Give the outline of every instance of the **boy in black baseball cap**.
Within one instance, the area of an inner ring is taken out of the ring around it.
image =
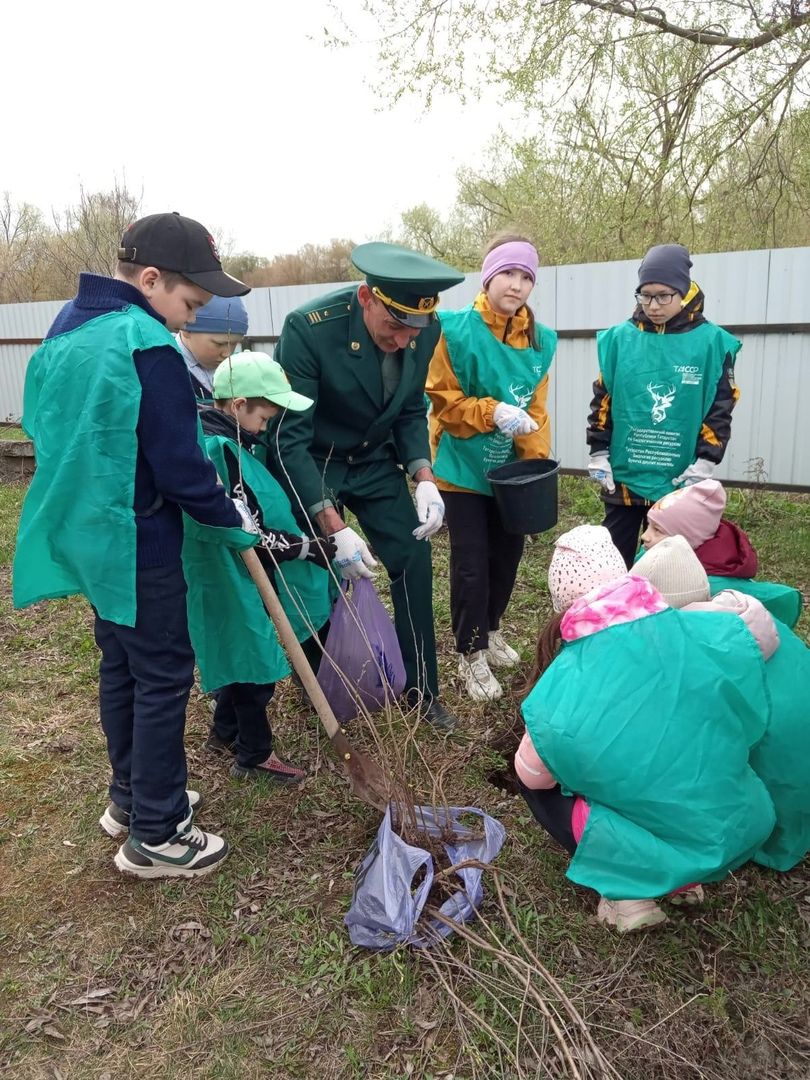
[[[228,853],[226,840],[192,825],[200,794],[186,789],[187,772],[183,741],[186,705],[193,679],[194,658],[189,639],[181,555],[184,513],[202,524],[217,527],[222,542],[241,548],[256,543],[256,527],[247,509],[228,497],[198,443],[195,400],[188,373],[172,333],[188,323],[213,294],[232,296],[249,292],[248,287],[223,272],[211,234],[197,222],[172,213],[152,215],[129,226],[122,239],[115,278],[81,273],[77,296],[64,306],[26,370],[23,425],[35,444],[37,469],[23,505],[14,564],[13,599],[19,608],[49,597],[83,594],[95,609],[95,640],[101,652],[99,704],[111,767],[110,804],[99,820],[104,832],[126,840],[114,858],[119,870],[141,877],[198,876],[214,869]]]
[[[223,271],[214,238],[203,225],[194,220],[174,212],[150,215],[136,221],[125,230],[118,252],[119,263],[131,264],[142,267],[154,266],[161,270],[175,272],[214,295],[224,297],[242,296],[250,291],[248,286]]]

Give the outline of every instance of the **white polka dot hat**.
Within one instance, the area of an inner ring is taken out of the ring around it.
[[[554,611],[559,614],[565,611],[576,600],[600,583],[617,579],[627,574],[627,568],[621,555],[613,543],[607,529],[602,526],[580,525],[557,538],[548,573],[548,584]]]

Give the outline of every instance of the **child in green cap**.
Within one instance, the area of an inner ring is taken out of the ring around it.
[[[210,543],[205,528],[188,522],[183,555],[188,586],[189,628],[204,691],[217,690],[214,717],[206,748],[236,755],[230,775],[243,780],[264,777],[284,785],[299,784],[306,772],[284,762],[275,754],[267,710],[276,682],[290,671],[260,597],[237,553]],[[310,407],[312,400],[293,391],[280,365],[265,353],[246,351],[228,358],[217,368],[213,380],[213,404],[199,411],[207,450],[230,494],[238,492],[252,515],[261,536],[256,550],[277,591],[299,640],[305,644],[329,618],[328,567],[334,555],[334,542],[301,534],[296,526],[289,500],[272,476],[251,452],[270,419],[287,409],[297,413]]]

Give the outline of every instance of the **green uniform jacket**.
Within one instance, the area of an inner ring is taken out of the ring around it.
[[[404,465],[418,459],[430,460],[424,391],[428,367],[441,330],[437,319],[403,350],[402,380],[392,398],[384,404],[380,354],[365,327],[355,284],[315,299],[288,314],[274,355],[286,372],[294,390],[316,401],[306,412],[286,413],[268,435],[280,476],[287,476],[305,510],[331,497],[330,490],[339,488],[350,465],[392,458]]]

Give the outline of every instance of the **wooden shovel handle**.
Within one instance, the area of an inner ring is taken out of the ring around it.
[[[265,607],[272,621],[284,648],[311,701],[324,728],[330,739],[334,739],[340,732],[340,726],[295,635],[289,620],[255,550],[251,548],[240,553],[248,572],[260,594]]]

